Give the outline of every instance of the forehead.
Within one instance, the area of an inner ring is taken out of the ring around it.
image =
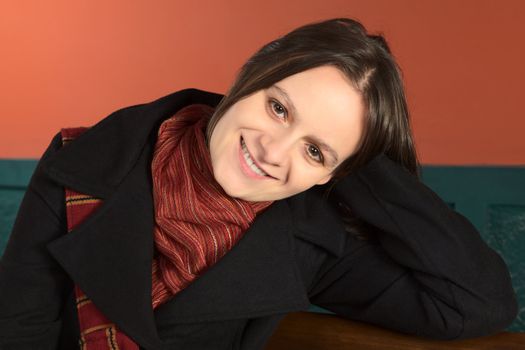
[[[341,71],[334,67],[328,66],[323,66],[304,71],[290,76],[276,83],[268,90],[273,94],[280,96],[291,114],[294,125],[306,134],[317,137],[326,143],[338,153],[340,161],[352,154],[362,135],[364,124],[364,107],[361,95]],[[291,109],[290,103],[295,107],[295,113]]]

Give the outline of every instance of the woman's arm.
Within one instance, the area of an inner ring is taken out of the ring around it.
[[[46,246],[48,242],[65,234],[67,230],[65,218],[64,189],[47,179],[40,170],[40,163],[61,147],[60,133],[55,136],[39,162],[22,201],[5,251],[0,261],[0,349],[56,349],[61,327],[61,320],[60,316],[65,298],[71,291],[72,283],[64,272],[47,251]]]
[[[407,333],[441,339],[458,339],[487,335],[506,328],[517,315],[517,302],[507,267],[501,257],[484,242],[475,228],[466,218],[453,210],[413,175],[382,153],[354,174],[341,181],[335,189],[335,195],[361,218],[376,227],[379,244],[365,244],[356,249],[351,239],[347,240],[345,255],[329,268],[318,281],[311,291],[311,302],[345,317],[375,324]]]

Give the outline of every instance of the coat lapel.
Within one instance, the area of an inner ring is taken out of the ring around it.
[[[133,170],[115,192],[107,196],[101,206],[88,218],[69,233],[46,245],[51,254],[104,315],[114,322],[129,336],[144,347],[151,348],[158,348],[160,344],[153,319],[153,311],[151,305],[151,265],[153,252],[152,229],[153,222],[152,203],[148,189],[138,181],[141,174]]]
[[[153,253],[153,238],[154,212],[151,182],[150,163],[158,127],[162,121],[187,104],[206,103],[215,107],[219,100],[220,95],[194,90],[184,90],[145,105],[135,106],[118,111],[94,126],[73,142],[62,148],[42,165],[45,172],[56,181],[75,190],[103,199],[103,204],[85,221],[68,234],[48,244],[47,248],[64,269],[101,311],[137,343],[148,348],[162,348],[162,342],[157,331],[158,324],[173,324],[258,316],[308,309],[309,301],[293,259],[290,209],[286,201],[277,202],[260,215],[232,250],[185,289],[153,312],[151,305],[151,268]]]

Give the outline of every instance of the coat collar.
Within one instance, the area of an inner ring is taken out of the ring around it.
[[[143,347],[161,349],[162,341],[157,330],[157,325],[197,322],[259,316],[303,310],[309,307],[307,293],[293,258],[293,234],[322,247],[334,255],[342,254],[342,235],[327,235],[330,229],[341,229],[336,223],[320,223],[316,206],[306,205],[305,195],[275,203],[259,216],[233,249],[195,281],[169,301],[153,311],[151,305],[151,265],[154,245],[152,236],[154,219],[150,164],[156,138],[156,132],[161,122],[189,103],[203,103],[215,107],[223,95],[192,89],[177,92],[147,104],[128,107],[115,112],[97,124],[42,163],[42,169],[54,180],[77,191],[104,199],[103,204],[85,221],[68,234],[48,244],[47,248],[80,288],[90,297],[103,313]]]

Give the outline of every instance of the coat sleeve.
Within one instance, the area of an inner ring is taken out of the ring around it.
[[[67,233],[63,188],[45,177],[41,171],[41,163],[59,149],[61,144],[60,132],[53,139],[36,167],[19,208],[5,251],[0,261],[0,349],[56,349],[61,327],[61,312],[65,299],[73,287],[72,283],[65,273],[46,250],[46,243]]]
[[[431,190],[418,180],[415,176],[382,153],[354,174],[341,181],[335,189],[336,197],[355,212],[362,219],[376,228],[378,244],[355,245],[348,239],[344,254],[324,272],[310,292],[311,302],[346,318],[367,322],[406,333],[436,339],[461,339],[487,335],[503,330],[517,317],[518,307],[508,269],[501,257],[484,242],[475,228],[465,217],[453,210]]]

